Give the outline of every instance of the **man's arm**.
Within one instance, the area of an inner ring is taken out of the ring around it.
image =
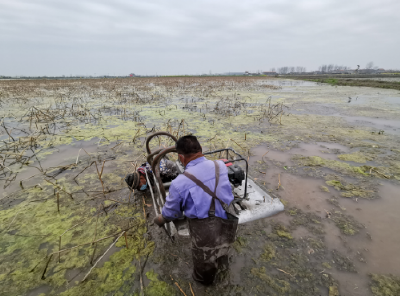
[[[171,221],[179,218],[182,217],[182,199],[180,195],[180,193],[176,188],[172,181],[172,183],[169,189],[169,193],[167,197],[166,196],[166,201],[163,207],[162,212],[163,217]]]
[[[162,212],[159,216],[154,219],[154,223],[161,227],[162,226],[167,222],[180,218],[182,215],[181,205],[182,201],[181,197],[179,192],[172,183],[169,189],[169,193],[167,197],[166,196],[166,201],[163,207]]]

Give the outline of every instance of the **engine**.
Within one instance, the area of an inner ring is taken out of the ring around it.
[[[227,166],[228,170],[228,176],[229,180],[234,187],[237,187],[241,185],[243,180],[245,179],[245,174],[243,170],[239,165],[235,164],[230,164],[232,165]]]

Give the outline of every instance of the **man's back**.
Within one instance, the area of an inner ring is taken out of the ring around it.
[[[211,203],[212,197],[204,191],[192,181],[183,175],[179,175],[172,183],[162,213],[165,218],[172,220],[181,217],[181,212],[184,211],[186,217],[203,219],[208,217],[208,213]],[[214,192],[215,188],[215,166],[213,162],[203,157],[201,157],[191,161],[187,164],[186,171],[193,175],[202,182]],[[228,177],[226,165],[221,161],[216,161],[220,169],[220,177],[217,189],[216,194],[221,200],[227,204],[231,203],[233,199],[232,189]],[[219,202],[216,201],[215,216],[227,219],[226,214]]]

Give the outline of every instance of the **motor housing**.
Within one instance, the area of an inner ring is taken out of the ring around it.
[[[242,168],[237,164],[234,164],[227,167],[228,169],[228,176],[229,180],[234,187],[237,187],[241,185],[243,180],[245,179],[245,174]]]

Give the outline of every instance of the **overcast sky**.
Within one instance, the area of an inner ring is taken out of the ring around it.
[[[249,0],[245,1],[229,0],[198,1],[178,0],[139,1],[135,0],[94,1],[76,0],[0,0],[0,75],[126,75],[130,73],[149,75],[218,73],[234,71],[269,71],[272,67],[291,66],[305,66],[307,71],[317,69],[321,64],[332,63],[354,67],[358,64],[363,68],[370,61],[383,68],[400,68],[400,0]]]

